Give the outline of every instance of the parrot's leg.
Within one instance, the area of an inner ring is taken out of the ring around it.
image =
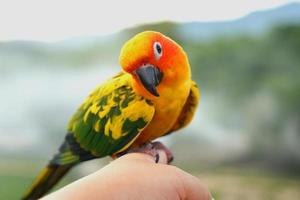
[[[115,157],[119,157],[125,154],[130,153],[144,153],[149,155],[155,158],[155,162],[158,163],[159,159],[160,159],[158,150],[159,151],[162,151],[166,153],[168,165],[171,161],[172,163],[173,157],[174,159],[172,152],[164,145],[160,142],[149,142],[137,147],[133,147],[128,149],[128,150],[118,153]]]
[[[136,147],[129,148],[126,152],[127,153],[144,153],[149,155],[155,158],[155,160],[156,164],[159,160],[159,154],[156,149],[155,149],[153,144],[149,142],[150,143],[146,143],[140,146]]]

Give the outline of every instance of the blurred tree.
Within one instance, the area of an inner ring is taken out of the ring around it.
[[[289,169],[291,166],[296,169],[295,164],[299,166],[300,156],[299,151],[294,147],[300,143],[300,50],[300,25],[282,25],[261,36],[255,37],[250,37],[246,35],[242,35],[236,38],[220,38],[216,40],[205,42],[193,43],[185,42],[185,47],[190,55],[193,75],[199,83],[202,89],[213,91],[222,96],[228,106],[227,114],[232,109],[248,112],[245,108],[249,107],[249,102],[254,101],[258,95],[262,96],[267,94],[275,101],[272,109],[274,112],[269,113],[270,117],[261,118],[263,108],[259,107],[259,100],[256,105],[251,107],[254,113],[251,118],[247,118],[247,113],[242,114],[244,119],[243,123],[255,128],[246,130],[251,138],[253,148],[249,155],[255,159],[268,160],[268,164],[272,165],[275,163],[282,168],[286,164]],[[287,126],[293,126],[292,133],[287,133]],[[288,160],[292,162],[286,162],[287,158],[293,158]],[[290,144],[293,147],[287,148]],[[290,139],[292,134],[294,139]]]

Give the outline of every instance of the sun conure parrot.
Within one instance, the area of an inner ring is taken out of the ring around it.
[[[70,120],[67,130],[67,134],[63,143],[59,149],[59,153],[54,156],[48,165],[44,168],[31,187],[22,199],[36,199],[41,197],[53,187],[72,167],[81,162],[97,158],[108,156],[115,156],[127,151],[131,148],[135,148],[148,143],[157,138],[166,135],[179,129],[187,125],[193,117],[199,98],[199,92],[195,83],[191,78],[191,71],[187,55],[181,47],[171,39],[158,32],[146,31],[136,35],[124,44],[121,50],[119,60],[121,66],[123,70],[118,74],[99,86],[89,95]]]

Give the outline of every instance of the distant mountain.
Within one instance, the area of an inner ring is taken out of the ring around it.
[[[242,18],[230,21],[212,22],[194,22],[182,24],[179,28],[180,33],[187,38],[198,39],[205,39],[217,36],[227,36],[239,34],[243,33],[250,34],[258,34],[263,32],[277,25],[283,24],[300,23],[300,3],[291,3],[283,6],[272,9],[254,12]]]

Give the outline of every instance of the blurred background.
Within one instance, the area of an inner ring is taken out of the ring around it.
[[[217,1],[186,1],[179,3],[168,1],[164,3],[154,0],[141,5],[140,1],[131,1],[104,3],[86,1],[81,4],[66,1],[50,3],[30,0],[23,3],[15,1],[1,2],[0,17],[0,199],[18,199],[40,170],[56,151],[64,137],[67,122],[76,109],[93,88],[119,71],[118,59],[119,51],[123,43],[138,32],[146,30],[157,30],[177,41],[187,51],[192,69],[192,76],[201,88],[201,102],[195,118],[189,127],[162,140],[173,150],[175,157],[175,165],[199,177],[211,190],[216,199],[300,199],[300,1],[246,1],[221,3]],[[60,185],[63,185],[100,168],[110,160],[103,159],[87,162],[79,166],[64,178]]]

